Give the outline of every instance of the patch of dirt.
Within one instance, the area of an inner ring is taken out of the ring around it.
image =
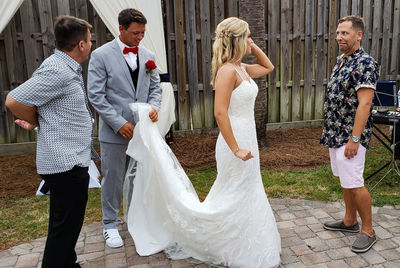
[[[260,149],[260,161],[262,169],[282,169],[301,170],[314,169],[329,163],[329,159],[328,150],[319,144],[319,140],[322,132],[322,128],[315,128],[276,130],[267,132],[267,147]],[[36,173],[35,154],[26,154],[28,155],[0,156],[0,197],[13,196],[23,196],[34,195],[41,180],[40,176]],[[192,134],[184,136],[174,136],[173,142],[171,148],[184,168],[191,168],[198,167],[202,168],[211,167],[215,167],[215,146],[217,135],[212,135],[202,136]],[[373,139],[372,145],[376,143]]]
[[[260,163],[262,169],[306,169],[315,168],[321,165],[329,163],[329,159],[328,150],[319,144],[319,140],[322,132],[322,128],[308,128],[304,129],[299,129],[277,130],[267,132],[267,147],[260,149]],[[216,165],[215,160],[215,146],[217,135],[207,136],[198,136],[192,135],[174,137],[174,142],[171,147],[184,168],[201,167],[213,167]]]

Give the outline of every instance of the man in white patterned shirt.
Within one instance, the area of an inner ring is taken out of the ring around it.
[[[44,61],[34,73],[30,79],[9,93],[6,100],[6,105],[14,115],[18,118],[17,123],[27,129],[38,127],[36,164],[38,172],[45,181],[50,190],[50,210],[48,234],[42,263],[42,267],[80,267],[76,260],[75,246],[83,223],[88,194],[88,186],[89,180],[88,167],[90,163],[92,124],[92,118],[87,102],[82,74],[82,68],[80,64],[87,59],[91,49],[91,25],[85,21],[71,16],[59,16],[56,21],[54,30],[56,42],[55,53]]]

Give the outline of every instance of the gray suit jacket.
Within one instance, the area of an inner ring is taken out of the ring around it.
[[[99,121],[99,140],[103,142],[125,144],[129,142],[118,133],[119,130],[127,121],[135,125],[135,122],[133,114],[128,105],[134,102],[150,103],[157,111],[160,107],[161,95],[160,80],[157,69],[150,74],[146,73],[147,70],[145,64],[149,60],[155,61],[155,57],[152,52],[139,45],[139,71],[137,84],[137,88],[134,87],[130,73],[116,38],[93,51],[89,62],[88,75],[88,96],[91,103],[100,116]]]

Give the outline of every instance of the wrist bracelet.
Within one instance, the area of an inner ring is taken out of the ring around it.
[[[239,147],[237,147],[235,151],[233,153],[235,156],[236,154],[239,150]]]

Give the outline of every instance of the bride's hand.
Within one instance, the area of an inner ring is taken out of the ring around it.
[[[254,157],[251,152],[250,150],[244,149],[239,149],[236,153],[235,151],[235,156],[239,158],[244,161],[246,161]]]

